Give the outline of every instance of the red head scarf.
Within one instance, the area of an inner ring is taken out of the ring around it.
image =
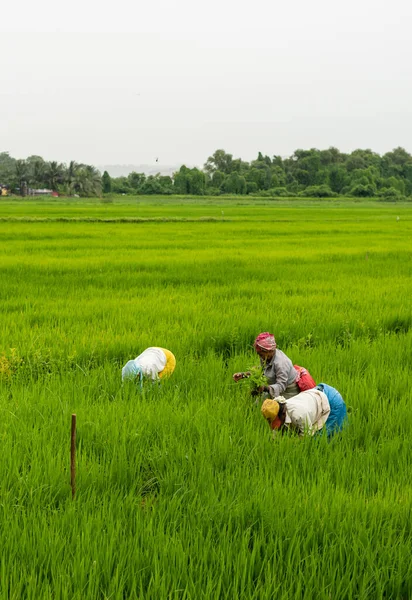
[[[274,336],[268,332],[264,332],[259,334],[255,340],[254,345],[255,351],[259,348],[267,351],[276,350],[276,342]]]

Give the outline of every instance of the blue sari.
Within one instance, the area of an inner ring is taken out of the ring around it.
[[[328,399],[330,406],[330,414],[325,424],[326,433],[328,437],[342,430],[344,425],[347,420],[347,411],[345,403],[340,393],[334,388],[324,383],[320,383],[315,388],[323,392],[324,392]]]

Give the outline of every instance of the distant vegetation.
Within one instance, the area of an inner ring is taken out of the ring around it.
[[[49,189],[70,196],[77,195],[86,197],[100,195],[102,191],[102,178],[100,172],[93,166],[70,161],[67,165],[56,161],[46,162],[41,156],[33,155],[24,160],[11,158],[7,152],[2,152],[0,156],[0,186],[6,186],[13,192],[23,196],[28,195],[32,189]]]
[[[25,195],[33,188],[48,188],[68,196],[76,195],[86,197],[104,194],[163,195],[181,194],[200,195],[242,194],[272,197],[335,197],[339,195],[364,198],[377,197],[386,200],[399,200],[412,196],[412,156],[400,147],[381,156],[373,151],[359,149],[349,154],[342,153],[337,149],[332,147],[326,150],[297,150],[288,158],[264,156],[260,152],[257,158],[249,163],[233,156],[220,149],[208,158],[202,170],[183,166],[171,176],[155,175],[133,172],[123,177],[111,178],[107,170],[102,175],[94,166],[77,163],[73,161],[66,165],[54,161],[46,162],[39,156],[31,156],[24,160],[15,160],[7,152],[0,153],[0,184],[8,186],[12,192]]]

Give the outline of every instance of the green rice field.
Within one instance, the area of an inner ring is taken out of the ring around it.
[[[126,198],[104,199],[0,200],[0,549],[0,600],[244,599],[249,600],[409,600],[412,596],[412,375],[412,205],[344,200],[281,200],[238,198]],[[294,363],[307,367],[317,382],[326,382],[340,390],[350,411],[347,429],[330,440],[282,436],[274,438],[243,383],[234,384],[231,374],[257,363],[252,341],[260,331],[270,331]],[[175,354],[178,366],[170,379],[140,391],[132,384],[121,384],[121,367],[149,346],[164,346]],[[77,415],[77,492],[72,501],[70,482],[70,430],[72,413]]]

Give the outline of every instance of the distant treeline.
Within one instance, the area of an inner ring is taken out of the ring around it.
[[[55,161],[47,162],[42,157],[34,155],[24,160],[11,158],[8,152],[1,152],[0,157],[0,186],[6,186],[11,192],[26,196],[34,190],[46,189],[70,196],[76,195],[85,197],[100,196],[102,192],[102,177],[100,172],[93,166],[70,161],[67,165]]]
[[[25,160],[17,160],[4,153],[0,153],[0,184],[9,186],[11,190],[24,194],[31,186],[46,187],[68,195],[90,196],[103,194],[180,194],[201,195],[246,194],[259,196],[282,197],[304,196],[311,197],[335,197],[339,195],[354,197],[377,197],[394,200],[412,196],[412,156],[400,147],[381,156],[369,150],[356,150],[349,154],[342,153],[337,149],[332,147],[326,150],[297,150],[288,158],[258,154],[256,160],[249,162],[236,158],[222,150],[218,150],[208,158],[202,170],[183,166],[172,176],[154,175],[132,172],[126,177],[111,178],[106,170],[102,175],[92,166],[79,164],[73,161],[66,165],[55,162],[45,162],[41,157],[32,156]]]

